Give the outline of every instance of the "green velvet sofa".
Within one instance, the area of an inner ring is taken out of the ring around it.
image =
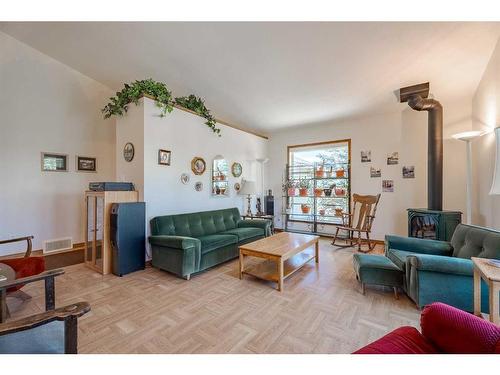
[[[149,239],[152,251],[152,266],[167,271],[189,280],[190,275],[204,270],[239,256],[238,246],[258,240],[271,234],[270,220],[242,220],[238,208],[226,209],[156,217],[151,220],[151,235]]]
[[[419,308],[434,302],[442,302],[467,311],[473,312],[473,264],[470,258],[476,257],[500,259],[500,232],[495,230],[471,225],[459,224],[456,228],[450,242],[387,235],[385,239],[385,255],[404,272],[404,288],[408,296],[416,303]],[[486,285],[483,281],[482,288],[482,311],[488,313],[488,290]]]

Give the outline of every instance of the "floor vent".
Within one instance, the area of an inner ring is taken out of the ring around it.
[[[68,250],[73,248],[72,237],[69,237],[65,238],[48,240],[44,242],[43,252],[44,254],[62,251],[64,250]]]

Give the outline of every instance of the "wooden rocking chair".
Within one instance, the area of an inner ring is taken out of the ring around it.
[[[342,225],[337,226],[336,232],[332,244],[338,247],[352,247],[355,240],[358,246],[358,251],[363,252],[369,252],[374,248],[375,244],[370,239],[371,227],[375,218],[377,206],[380,198],[380,194],[375,196],[369,195],[363,195],[353,194],[353,205],[351,213],[342,213]],[[345,244],[338,244],[337,240],[340,229],[349,232],[348,238],[345,240]],[[364,251],[361,247],[363,241],[368,244],[368,250]],[[361,233],[366,233],[366,239],[361,239]],[[357,240],[354,239],[354,235],[357,231]]]

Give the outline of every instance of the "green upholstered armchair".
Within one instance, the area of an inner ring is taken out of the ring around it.
[[[271,235],[271,222],[267,220],[242,220],[238,208],[226,209],[156,217],[151,220],[151,235],[149,239],[152,251],[152,265],[163,270],[170,272],[187,279],[193,274],[239,256],[238,247],[243,244]]]
[[[433,302],[442,302],[467,311],[473,311],[473,265],[470,257],[492,258],[500,259],[500,232],[490,229],[471,225],[459,224],[449,242],[394,236],[386,236],[385,247],[385,254],[405,273],[405,289],[407,294],[420,308]],[[482,312],[488,312],[488,292],[486,284],[482,283]]]

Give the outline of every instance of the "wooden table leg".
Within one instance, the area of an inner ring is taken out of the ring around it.
[[[474,269],[474,274],[473,279],[474,279],[473,283],[474,287],[474,315],[479,316],[481,316],[481,276],[479,272],[475,267]]]
[[[316,241],[315,244],[315,262],[318,263],[319,263],[319,241]]]
[[[0,323],[4,323],[7,318],[8,312],[8,308],[6,302],[6,290],[4,289],[0,289]]]
[[[277,262],[278,266],[278,289],[280,292],[283,291],[283,286],[284,272],[284,268],[283,261],[280,257]]]
[[[240,249],[239,256],[239,275],[240,281],[243,277],[244,263],[244,255]]]
[[[489,289],[489,315],[490,321],[498,325],[500,325],[499,311],[499,300],[500,284],[495,282],[490,282]]]

